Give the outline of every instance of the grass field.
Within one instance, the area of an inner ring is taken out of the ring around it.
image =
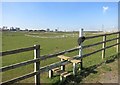
[[[69,49],[74,47],[77,46],[78,33],[44,33],[34,32],[30,33],[26,32],[3,32],[2,35],[2,51],[12,50],[15,49],[27,47],[35,45],[35,44],[39,44],[41,47],[40,55],[44,55],[53,53]],[[21,53],[12,55],[4,56],[2,59],[2,66],[6,66],[8,65],[17,63],[28,60],[33,59],[33,51],[28,51],[30,52]],[[16,69],[7,71],[2,74],[2,81],[5,81],[10,79],[13,78],[20,76],[33,71],[33,64],[25,66]],[[89,66],[95,65],[102,62],[103,61],[101,57],[101,52],[95,54],[90,56],[83,59],[83,64],[84,68],[91,67]],[[51,79],[48,78],[48,75],[49,74],[45,73],[41,75],[41,82],[50,83],[55,83],[59,81],[59,76],[57,75]],[[48,59],[41,62],[41,66],[50,65],[48,64],[54,63],[58,61],[61,61],[57,58],[51,58],[53,59]],[[101,45],[97,45],[99,46],[94,46],[83,50],[83,54],[89,53],[101,48],[103,46]],[[108,59],[110,55],[116,54],[116,47],[113,47],[106,50],[106,56]],[[84,45],[92,44],[97,42],[102,41],[102,37],[101,37],[90,40],[86,40],[84,43]],[[33,83],[34,81],[34,77],[29,78],[19,82],[22,82]],[[72,56],[78,55],[78,51],[74,52],[71,53],[65,55]],[[68,71],[72,71],[72,65],[71,64],[66,66]],[[92,36],[96,34],[86,33],[85,32],[85,36]],[[107,39],[111,39],[117,36],[115,35],[110,35],[112,36],[108,36]],[[107,45],[112,45],[112,44],[116,43],[116,41],[112,41],[112,42],[107,43]]]

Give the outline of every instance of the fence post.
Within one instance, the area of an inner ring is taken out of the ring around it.
[[[119,44],[118,44],[116,50],[117,53],[119,53],[120,49],[118,48],[120,48]],[[117,37],[120,37],[120,32],[117,34]],[[120,43],[120,38],[118,40],[117,38],[117,43],[119,43]]]
[[[61,68],[62,71],[65,71],[65,65],[62,65]],[[64,59],[61,59],[62,62]]]
[[[81,43],[79,47],[81,48],[80,50],[79,48],[79,57],[82,57],[82,43]],[[82,37],[83,35],[83,29],[79,30],[79,37]],[[80,66],[81,64],[80,68],[81,67],[82,70],[83,68],[83,63],[81,58]]]
[[[120,44],[118,44],[117,47],[118,58],[119,56],[120,58]],[[120,31],[119,32],[117,35],[118,38],[119,36],[119,39],[117,39],[117,43],[119,43],[120,43]]]
[[[103,36],[103,42],[104,42],[102,46],[102,47],[104,50],[102,50],[102,59],[106,58],[105,57],[105,50],[104,48],[106,47],[106,36],[107,35]]]
[[[49,70],[49,78],[52,78],[53,76],[53,71],[51,70]]]
[[[73,63],[73,74],[75,77],[76,73],[76,63]]]
[[[37,48],[34,49],[34,59],[41,57],[40,56],[40,45],[33,45]],[[40,61],[38,61],[34,63],[34,72],[39,71],[40,67]],[[40,73],[36,75],[35,76],[35,85],[40,85]]]
[[[118,56],[117,54],[118,60],[118,67],[120,64],[120,44],[118,44]],[[118,80],[119,82],[118,83],[120,84],[120,68],[118,68]],[[118,43],[120,43],[120,31],[119,29],[118,38],[119,36]],[[120,2],[119,1],[119,3],[120,3]]]

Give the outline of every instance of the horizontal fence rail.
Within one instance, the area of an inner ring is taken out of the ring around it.
[[[94,46],[105,43],[106,42],[108,42],[119,39],[120,37],[116,38],[115,38],[104,41],[93,44],[83,46],[83,49],[86,48]]]
[[[19,63],[14,64],[2,67],[1,69],[0,67],[0,72],[2,72],[13,69],[23,66],[31,64],[36,62],[40,60],[40,58],[36,58],[38,59],[34,59],[26,61]]]
[[[120,43],[116,43],[116,44],[111,45],[101,49],[95,51],[84,55],[83,54],[82,58],[85,57],[89,56],[98,52],[102,51],[102,50],[110,48],[119,44],[120,44]]]
[[[30,60],[14,64],[6,66],[0,68],[0,72],[3,72],[13,69],[23,66],[28,65],[34,63],[36,63],[43,60],[50,58],[57,57],[55,56],[61,55],[72,52],[77,51],[82,48],[78,46],[78,47],[73,48],[68,50],[66,50],[53,54],[40,56],[40,55],[35,59]],[[40,67],[40,69],[30,73],[24,75],[10,80],[2,82],[1,84],[3,85],[10,84],[17,82],[21,80],[23,80],[27,78],[28,78],[32,77],[36,75],[38,76],[35,78],[39,77],[38,75],[44,72],[47,72],[52,69],[60,66],[65,65],[70,63],[70,61],[65,60],[63,61],[58,62],[42,67]],[[115,33],[104,34],[93,36],[86,37],[86,39],[90,39],[99,37],[112,35],[115,34],[119,34],[119,37],[115,38],[114,38],[100,42],[99,42],[92,44],[83,46],[82,49],[94,46],[105,43],[120,39],[120,32],[113,32]],[[36,45],[36,46],[29,47],[27,48],[23,48],[15,50],[3,52],[0,52],[1,57],[8,55],[13,54],[24,52],[34,50],[40,50],[40,45]],[[88,53],[81,56],[78,55],[71,58],[72,59],[81,59],[89,56],[96,53],[112,47],[120,44],[120,42],[117,42],[117,43],[107,46],[103,48],[100,48],[100,49],[93,52]]]
[[[50,58],[56,57],[56,56],[60,55],[71,52],[76,51],[81,48],[78,47],[76,48],[72,48],[74,49],[67,50],[57,53],[54,54],[41,56],[42,57],[38,58],[26,61],[19,63],[14,64],[0,68],[0,72],[2,72],[13,69],[23,66],[31,64],[40,60],[44,60]]]
[[[29,51],[36,49],[38,46],[31,46],[33,47],[23,48],[19,49],[10,51],[2,52],[0,52],[1,57],[2,56],[6,56],[7,55],[19,53]]]
[[[115,32],[106,34],[102,34],[94,36],[89,36],[85,38],[87,39],[91,39],[99,37],[111,35],[120,33],[119,31],[117,32]]]
[[[76,48],[74,48],[60,52],[54,54],[46,55],[40,57],[40,60],[44,60],[50,58],[57,57],[55,56],[61,55],[72,52],[76,51],[82,48],[78,47]]]
[[[26,74],[23,76],[17,77],[13,79],[3,82],[2,81],[2,85],[7,85],[12,84],[19,81],[32,77],[35,75],[37,75],[38,72],[32,72],[28,74]]]

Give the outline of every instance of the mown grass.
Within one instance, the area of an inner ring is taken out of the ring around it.
[[[12,50],[15,49],[27,47],[32,46],[36,44],[39,44],[41,48],[40,55],[50,54],[53,53],[65,50],[72,48],[76,46],[78,46],[77,43],[78,36],[76,37],[59,38],[48,38],[42,39],[44,38],[38,38],[25,36],[25,34],[29,34],[28,33],[22,32],[3,32],[2,37],[2,47],[3,47],[2,51]],[[30,52],[21,53],[12,55],[4,56],[2,59],[2,66],[5,66],[10,65],[16,63],[17,63],[28,60],[33,59],[34,55],[33,56],[33,51],[28,51]],[[2,81],[5,81],[10,79],[16,77],[20,76],[33,71],[33,64],[25,66],[16,69],[4,72],[3,72],[2,76]],[[94,65],[95,65],[103,61],[101,57],[101,52],[99,52],[95,54],[90,56],[83,59],[83,65],[84,67],[88,67]],[[59,81],[59,76],[54,77],[51,79],[48,78],[48,74],[46,73],[45,73],[41,75],[41,81],[47,83],[55,83]],[[55,58],[50,58],[52,59],[47,59],[41,62],[41,66],[50,65],[48,64],[54,63],[60,60],[61,59]],[[101,45],[97,45],[99,46],[95,46],[88,48],[87,48],[83,50],[83,54],[89,53],[99,49],[103,46]],[[43,35],[48,37],[49,36],[55,36],[67,34],[72,34],[70,33],[53,33],[55,34],[50,33],[37,33],[37,35],[39,34],[39,36],[43,36]],[[97,42],[102,41],[102,37],[97,38],[84,41],[84,45],[92,44]],[[116,47],[113,47],[106,50],[106,57],[108,57],[116,53]],[[32,83],[34,82],[34,78],[32,77],[28,79],[26,79],[20,82],[25,82]],[[65,55],[69,56],[73,56],[78,55],[78,51],[74,52],[71,53]],[[72,65],[71,64],[66,66],[68,71],[72,71]],[[114,41],[107,43],[107,47],[108,46],[115,43],[117,41]],[[117,35],[115,35],[107,37],[107,39],[111,39],[115,37]],[[86,33],[85,36],[91,36],[94,34]],[[77,35],[78,35],[78,33],[74,33]]]

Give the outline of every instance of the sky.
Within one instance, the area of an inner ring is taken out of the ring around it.
[[[118,3],[116,2],[2,2],[2,25],[5,26],[11,27],[11,26],[15,27],[19,27],[23,29],[46,29],[48,28],[54,30],[54,29],[63,30],[68,30],[72,31],[74,30],[78,30],[81,28],[85,29],[86,30],[106,30],[117,29],[118,25]]]
[[[0,0],[3,2],[119,2],[119,0]]]

